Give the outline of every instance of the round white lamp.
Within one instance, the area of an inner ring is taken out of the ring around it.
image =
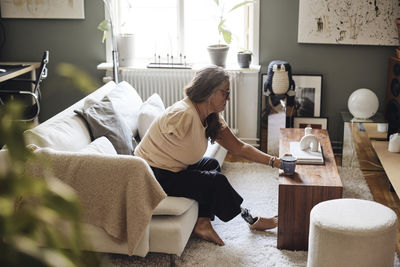
[[[372,117],[377,112],[379,105],[379,101],[377,96],[371,89],[361,88],[354,91],[350,96],[348,100],[348,108],[353,117],[352,121],[358,121],[362,122],[371,121],[367,119]]]

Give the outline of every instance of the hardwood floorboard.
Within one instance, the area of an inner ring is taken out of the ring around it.
[[[364,176],[373,196],[375,201],[393,209],[396,213],[400,221],[400,200],[395,192],[391,192],[389,188],[389,183],[387,177],[383,171],[363,171]],[[225,160],[228,162],[249,162],[248,160],[232,155],[228,153]],[[400,255],[400,223],[399,221],[398,226],[397,243],[396,250],[398,255]],[[341,156],[337,155],[335,157],[337,166],[341,166]]]

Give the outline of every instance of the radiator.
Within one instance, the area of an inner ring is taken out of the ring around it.
[[[122,69],[120,72],[121,81],[126,81],[132,85],[138,92],[144,101],[154,93],[159,94],[165,105],[167,107],[180,100],[184,97],[184,93],[183,89],[191,80],[195,74],[195,70],[182,70],[176,69],[172,70],[160,69],[145,69],[141,70],[133,69]],[[236,134],[238,133],[237,102],[237,95],[239,86],[242,79],[242,73],[235,71],[229,72],[230,76],[230,86],[231,94],[225,110],[222,114],[231,130]]]

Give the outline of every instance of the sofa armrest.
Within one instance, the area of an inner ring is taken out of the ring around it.
[[[34,150],[39,159],[39,163],[33,163],[29,169],[34,176],[42,178],[44,170],[42,161],[52,165],[53,175],[75,189],[82,204],[83,215],[82,222],[89,223],[101,227],[110,235],[121,240],[128,240],[129,256],[133,253],[139,242],[143,233],[151,219],[153,211],[160,201],[167,196],[155,178],[150,166],[142,159],[134,156],[89,154],[59,151],[48,148]]]

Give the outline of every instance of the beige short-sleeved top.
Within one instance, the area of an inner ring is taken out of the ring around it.
[[[177,102],[166,109],[164,113],[153,122],[143,139],[135,149],[135,156],[139,156],[148,162],[152,166],[158,168],[176,172],[186,169],[190,165],[199,161],[206,151],[208,143],[205,133],[206,128],[202,123],[198,114],[193,104],[189,98],[185,97],[184,99]],[[222,119],[223,127],[227,127],[225,121]]]

